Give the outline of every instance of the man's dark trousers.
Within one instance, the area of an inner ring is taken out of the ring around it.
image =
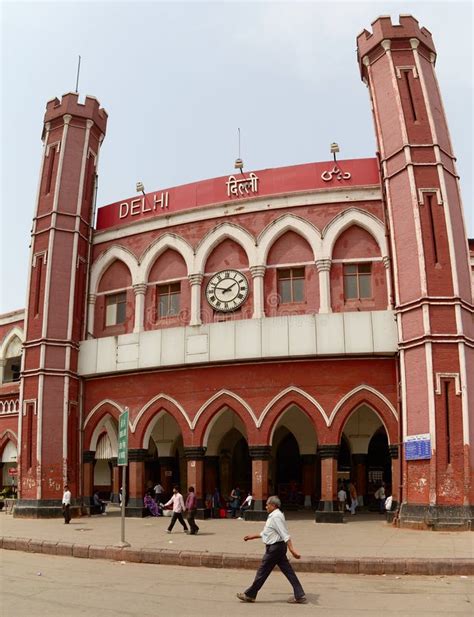
[[[69,523],[71,519],[70,511],[70,507],[69,504],[63,504],[63,515],[65,523],[65,524],[69,524]]]
[[[188,530],[187,526],[183,518],[183,516],[181,512],[173,512],[172,518],[168,528],[168,531],[172,531],[177,519],[180,522],[186,532]]]
[[[199,531],[199,527],[197,525],[195,521],[196,509],[190,509],[192,510],[188,510],[187,517],[187,521],[190,527],[190,535],[194,535]]]
[[[304,591],[286,555],[287,550],[287,546],[285,542],[277,542],[276,544],[266,545],[266,551],[262,559],[262,562],[256,574],[255,579],[251,586],[244,593],[251,598],[256,598],[257,594],[276,565],[277,565],[293,587],[295,598],[300,598],[305,595]]]

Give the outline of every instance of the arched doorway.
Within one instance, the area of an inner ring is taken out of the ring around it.
[[[338,459],[338,486],[341,482],[345,484],[348,483],[351,479],[352,460],[351,449],[349,441],[345,434],[343,432],[341,439],[339,450]]]
[[[152,418],[145,433],[143,446],[148,452],[145,462],[144,478],[145,482],[144,489],[153,488],[159,481],[164,488],[163,501],[171,496],[173,485],[180,485],[181,492],[186,491],[186,463],[184,455],[183,441],[180,428],[174,417],[162,408]]]
[[[338,471],[339,479],[344,480],[347,485],[350,480],[355,484],[358,495],[359,507],[366,507],[370,510],[374,509],[375,500],[373,496],[381,482],[391,483],[391,461],[389,453],[387,433],[380,417],[373,408],[364,403],[354,409],[344,425],[340,443],[340,449],[338,461]]]
[[[302,472],[301,457],[298,443],[293,434],[284,427],[280,427],[275,437],[278,443],[276,454],[275,477],[276,492],[279,496],[284,506],[304,506],[304,498],[302,490]]]
[[[10,440],[8,440],[3,449],[1,457],[1,469],[2,467],[1,486],[2,489],[8,489],[8,496],[16,494],[17,488],[17,448],[14,442]]]
[[[244,493],[251,491],[251,462],[247,440],[242,435],[234,445],[232,457],[232,485],[240,487],[241,491]]]
[[[229,500],[230,494],[233,488],[239,488],[242,494],[251,489],[251,460],[249,454],[248,445],[247,441],[240,431],[234,427],[222,437],[218,450],[219,452],[219,467],[218,472],[221,495],[225,501]]]
[[[392,495],[392,474],[391,459],[388,444],[388,438],[384,428],[382,427],[374,433],[369,443],[368,449],[367,460],[368,487],[369,503],[370,509],[377,510],[379,507],[373,495],[383,482],[385,485],[385,496]]]
[[[93,492],[98,491],[100,498],[109,500],[113,492],[113,483],[112,460],[114,456],[111,441],[108,434],[105,431],[99,438],[95,453],[95,459],[93,485]]]
[[[272,452],[272,461],[269,474],[269,489],[272,494],[277,492],[286,508],[310,507],[319,500],[320,486],[318,482],[320,478],[320,463],[316,456],[317,442],[315,429],[308,416],[297,404],[291,404],[281,414],[273,429],[271,438]]]
[[[206,455],[204,461],[204,495],[212,495],[217,487],[224,502],[228,501],[232,488],[239,487],[242,494],[251,489],[252,466],[249,452],[245,426],[241,419],[230,407],[224,406],[216,415],[210,423],[205,440],[206,448]]]

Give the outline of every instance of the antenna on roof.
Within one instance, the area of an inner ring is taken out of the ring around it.
[[[238,157],[235,161],[234,168],[236,169],[240,169],[240,170],[243,175],[243,160],[241,159],[240,144],[240,128],[238,128]]]
[[[78,59],[78,63],[76,79],[76,83],[75,92],[78,93],[78,88],[80,71],[81,57],[79,54]]]

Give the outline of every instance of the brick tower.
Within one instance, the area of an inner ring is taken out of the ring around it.
[[[402,457],[402,478],[400,524],[405,525],[440,527],[450,525],[465,526],[474,513],[474,451],[471,445],[474,439],[474,387],[473,310],[467,242],[455,160],[435,72],[436,51],[430,33],[411,16],[400,16],[400,25],[393,25],[389,17],[381,17],[372,24],[372,35],[365,30],[357,37],[358,57],[362,77],[368,86],[373,108],[392,252],[397,320],[399,337]]]
[[[68,483],[74,499],[80,496],[81,445],[80,440],[80,406],[81,388],[77,372],[78,344],[84,336],[84,318],[96,172],[99,149],[106,132],[107,115],[96,99],[87,96],[84,104],[78,103],[78,95],[70,93],[48,102],[44,120],[43,141],[44,147],[36,208],[32,230],[30,271],[25,322],[25,337],[21,385],[22,412],[20,422],[19,475],[19,502],[14,513],[18,516],[59,516],[64,483]]]

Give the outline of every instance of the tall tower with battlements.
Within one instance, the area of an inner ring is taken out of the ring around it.
[[[357,38],[358,57],[362,78],[369,88],[378,143],[383,187],[388,216],[399,341],[401,417],[401,436],[403,447],[400,524],[430,526],[463,525],[471,518],[474,505],[474,353],[473,311],[468,249],[455,159],[435,71],[436,53],[431,34],[411,16],[402,15],[399,25],[393,25],[389,17],[381,17],[372,24],[372,34],[364,30]]]
[[[44,146],[36,207],[32,229],[30,269],[25,324],[25,336],[21,385],[21,401],[19,464],[19,499],[16,516],[49,516],[60,513],[63,485],[68,484],[74,498],[80,495],[81,444],[80,439],[81,389],[77,370],[79,341],[84,338],[86,294],[95,185],[99,150],[106,131],[107,115],[94,97],[86,97],[84,104],[78,103],[78,94],[70,93],[48,102],[44,119],[43,140]]]

